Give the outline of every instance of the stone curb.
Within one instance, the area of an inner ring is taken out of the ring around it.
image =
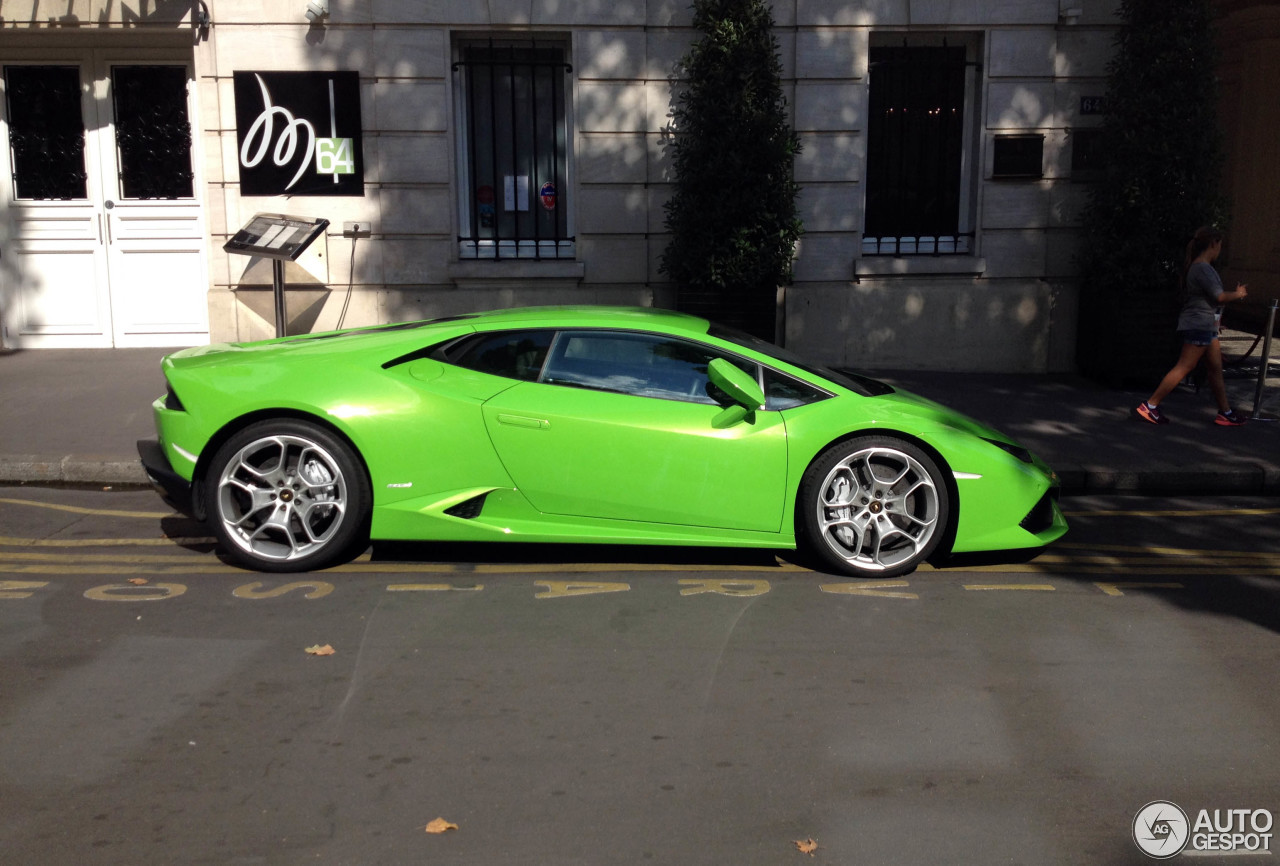
[[[1280,468],[1268,466],[1227,471],[1172,469],[1127,470],[1099,467],[1055,467],[1064,496],[1114,494],[1184,496],[1201,495],[1280,495]]]
[[[56,485],[151,486],[138,458],[130,459],[112,455],[72,454],[63,456],[41,455],[0,455],[0,484]]]

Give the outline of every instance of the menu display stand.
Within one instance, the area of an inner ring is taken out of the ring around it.
[[[287,310],[284,292],[284,262],[297,260],[310,244],[323,233],[330,223],[328,219],[311,219],[278,214],[258,213],[223,246],[224,251],[233,254],[263,257],[272,260],[276,337],[286,337]]]

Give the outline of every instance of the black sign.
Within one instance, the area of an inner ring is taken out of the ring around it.
[[[252,220],[225,243],[223,249],[229,253],[258,256],[274,259],[293,261],[330,225],[327,219],[310,219],[279,214],[259,213]]]
[[[233,77],[241,187],[242,195],[359,196],[364,194],[359,76],[358,72],[236,72]]]

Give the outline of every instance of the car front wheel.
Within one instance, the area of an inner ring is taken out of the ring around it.
[[[862,577],[888,577],[909,573],[932,554],[945,533],[949,514],[948,491],[938,467],[930,457],[912,443],[887,437],[871,436],[846,441],[830,448],[809,467],[802,481],[797,507],[800,511],[802,539],[823,564],[841,573]]]
[[[229,439],[215,454],[207,478],[207,513],[217,536],[230,557],[246,567],[273,572],[295,572],[327,566],[343,558],[363,535],[371,505],[371,491],[364,471],[349,445],[327,430],[305,421],[283,419],[254,423]]]

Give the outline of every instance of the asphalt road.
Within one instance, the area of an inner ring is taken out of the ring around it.
[[[0,488],[0,862],[30,864],[781,864],[1134,864],[1150,862],[1133,841],[1134,816],[1151,801],[1168,800],[1187,815],[1258,823],[1280,811],[1277,671],[1280,667],[1280,500],[1068,499],[1073,532],[1030,563],[925,569],[895,581],[853,581],[808,571],[772,554],[664,549],[384,546],[342,568],[307,576],[264,576],[223,565],[201,527],[168,515],[152,494]],[[424,829],[437,817],[457,827],[435,835]],[[1201,863],[1227,858],[1188,850]]]

